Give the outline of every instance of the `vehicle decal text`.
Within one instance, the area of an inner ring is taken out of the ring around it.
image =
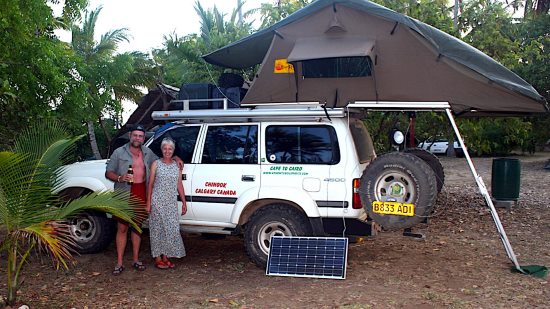
[[[299,166],[280,166],[276,165],[278,166],[271,166],[269,170],[270,171],[264,171],[263,174],[266,175],[308,175],[309,173],[305,171],[303,171],[303,167]]]
[[[204,187],[205,188],[197,188],[195,189],[195,193],[200,194],[224,195],[228,195],[233,196],[238,194],[235,190],[227,189],[227,183],[223,182],[205,182]]]

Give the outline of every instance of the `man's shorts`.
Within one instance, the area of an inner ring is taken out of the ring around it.
[[[147,217],[146,208],[146,198],[147,200],[146,191],[146,183],[140,183],[138,184],[134,183],[131,187],[130,193],[132,198],[137,199],[139,202],[136,208],[133,209],[135,213],[134,220],[140,228]],[[120,223],[128,224],[127,222],[117,217],[113,217]]]

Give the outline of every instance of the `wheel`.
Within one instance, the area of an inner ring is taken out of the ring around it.
[[[437,187],[435,174],[428,164],[413,154],[395,152],[382,155],[369,164],[363,173],[361,180],[360,195],[363,206],[371,218],[386,230],[393,230],[409,228],[424,221],[425,217],[431,213],[435,204],[437,193]],[[394,202],[406,204],[413,204],[415,208],[413,216],[394,215],[375,213],[372,206],[374,201],[389,202]]]
[[[437,187],[437,192],[440,193],[443,187],[445,178],[444,169],[438,157],[435,155],[423,149],[417,148],[408,148],[403,152],[412,154],[421,159],[425,162],[431,167],[435,174]]]
[[[103,250],[110,244],[114,237],[116,228],[114,220],[107,218],[105,214],[94,212],[84,212],[84,213],[74,216],[69,219],[69,230],[71,235],[74,239],[76,244],[75,248],[78,252],[83,254],[99,252]]]
[[[257,266],[264,268],[266,267],[270,244],[271,236],[306,236],[311,235],[312,229],[307,217],[299,211],[289,206],[282,204],[271,204],[260,209],[253,214],[245,227],[245,245],[248,256]]]

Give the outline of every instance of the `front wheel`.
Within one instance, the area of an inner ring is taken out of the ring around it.
[[[69,231],[75,242],[75,249],[80,253],[84,254],[100,252],[108,246],[114,237],[116,228],[114,220],[107,218],[105,214],[88,211],[74,216],[69,219]]]
[[[307,217],[299,211],[289,206],[281,204],[274,204],[263,207],[254,213],[245,227],[245,244],[247,253],[250,259],[259,267],[265,268],[267,263],[271,239],[272,236],[306,236],[311,235],[312,229]]]

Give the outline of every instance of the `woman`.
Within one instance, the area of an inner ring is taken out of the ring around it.
[[[175,148],[175,144],[173,140],[169,138],[164,138],[161,143],[162,158],[153,162],[150,169],[150,176],[147,190],[148,194],[146,210],[150,214],[149,221],[150,239],[152,256],[155,258],[155,266],[160,269],[173,268],[174,264],[167,257],[176,257],[178,258],[186,256],[184,245],[180,233],[176,191],[178,192],[182,202],[181,216],[187,212],[184,190],[181,180],[181,171],[173,157]]]

